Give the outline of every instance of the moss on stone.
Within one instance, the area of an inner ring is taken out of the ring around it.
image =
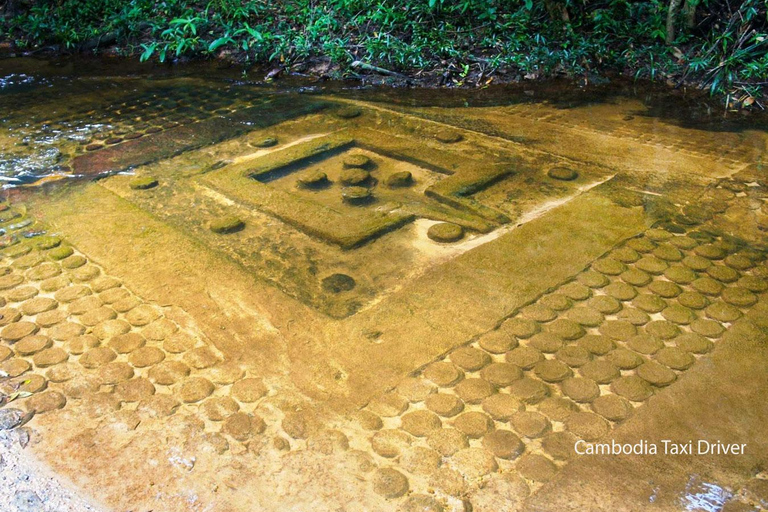
[[[429,227],[427,234],[429,238],[437,242],[446,243],[455,242],[463,238],[464,234],[463,228],[457,224],[447,223],[439,223]]]
[[[413,177],[411,172],[407,171],[402,171],[400,172],[396,172],[391,174],[384,180],[384,184],[388,187],[392,188],[403,187],[409,186],[413,184]]]
[[[225,234],[236,232],[244,228],[244,222],[239,218],[235,216],[225,216],[212,221],[210,224],[210,228],[214,233]]]

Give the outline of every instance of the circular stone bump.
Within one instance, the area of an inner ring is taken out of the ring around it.
[[[506,363],[497,363],[495,362],[484,368],[481,374],[483,378],[494,386],[501,388],[508,386],[513,382],[523,377],[523,374],[520,368],[514,364]]]
[[[440,393],[430,395],[426,400],[425,404],[428,409],[441,416],[446,417],[452,417],[460,413],[464,408],[464,403],[455,395]]]
[[[55,391],[46,391],[41,393],[33,395],[26,400],[26,407],[28,411],[34,411],[35,414],[39,414],[62,408],[66,405],[66,399],[64,395]]]
[[[601,335],[587,334],[578,341],[578,345],[594,355],[604,355],[606,354],[615,348],[615,344],[611,339],[606,336]]]
[[[458,430],[450,428],[441,428],[443,429],[434,430],[429,433],[427,439],[429,446],[443,456],[449,456],[469,446],[468,438],[465,434]],[[407,435],[401,432],[397,432],[399,433],[407,437]]]
[[[126,320],[134,326],[141,327],[149,324],[161,316],[154,307],[146,304],[142,304],[137,306],[126,314]]]
[[[149,176],[142,176],[134,179],[129,182],[129,187],[134,190],[145,190],[153,188],[158,185],[158,181],[156,178]]]
[[[717,245],[713,244],[703,244],[695,248],[694,251],[697,255],[711,260],[718,260],[723,259],[728,255],[727,251],[723,248]]]
[[[150,369],[148,373],[149,378],[157,384],[162,385],[172,385],[186,377],[190,374],[190,368],[184,363],[177,361],[163,361]]]
[[[636,334],[637,330],[636,326],[626,321],[618,320],[609,320],[599,327],[599,332],[602,334],[614,340],[627,340]]]
[[[66,269],[76,269],[86,264],[87,260],[83,256],[79,255],[73,255],[61,261],[61,266]]]
[[[647,381],[636,375],[630,375],[628,376],[624,376],[612,383],[611,388],[614,393],[634,402],[642,402],[649,398],[654,393],[650,385]]]
[[[0,371],[4,372],[10,377],[16,377],[23,374],[31,369],[31,364],[24,359],[18,358],[11,358],[3,362],[0,366]]]
[[[130,402],[138,402],[155,394],[155,387],[147,378],[138,377],[119,383],[116,388],[117,393],[123,401]]]
[[[703,354],[709,352],[713,347],[713,343],[702,335],[695,333],[686,333],[679,336],[674,340],[677,347],[685,351],[697,354]]]
[[[401,428],[412,435],[418,437],[425,437],[433,430],[441,428],[442,424],[440,418],[435,413],[424,410],[419,410],[405,413],[401,418]]]
[[[462,347],[457,349],[450,354],[450,361],[466,371],[478,371],[487,365],[491,362],[491,358],[488,354],[481,350],[473,347]]]
[[[227,234],[236,232],[242,230],[245,225],[242,219],[232,215],[221,217],[210,222],[209,228],[212,232],[220,234]]]
[[[676,380],[676,374],[668,368],[656,362],[651,361],[643,364],[637,369],[637,375],[652,384],[659,387],[667,386]]]
[[[487,415],[481,412],[475,411],[461,413],[454,421],[453,425],[457,430],[463,433],[470,438],[479,438],[491,431],[494,427],[493,420]]]
[[[606,294],[620,301],[626,301],[634,299],[637,295],[637,292],[634,287],[626,283],[620,282],[614,282],[604,288]]]
[[[680,328],[671,322],[664,320],[654,320],[645,325],[645,331],[649,334],[663,340],[667,340],[676,337],[680,332]]]
[[[432,240],[442,243],[448,243],[455,242],[463,238],[464,234],[464,231],[462,227],[456,224],[443,222],[443,223],[432,224],[427,231],[427,236]]]
[[[47,262],[31,269],[26,272],[26,277],[35,281],[43,281],[57,276],[61,273],[61,269],[57,263]]]
[[[209,368],[217,364],[221,361],[209,347],[199,347],[189,351],[183,356],[186,363],[190,366],[197,369],[202,369]]]
[[[373,431],[375,430],[379,430],[383,427],[383,423],[380,417],[373,413],[369,411],[365,410],[361,410],[354,413],[354,418],[357,424],[358,425],[365,430]]]
[[[565,166],[555,166],[548,170],[547,174],[550,178],[558,180],[566,181],[570,181],[575,180],[578,176],[578,174],[575,170]]]
[[[326,173],[319,171],[313,171],[303,175],[298,178],[296,183],[299,188],[312,189],[318,189],[326,187],[330,183]]]
[[[117,352],[123,354],[129,353],[144,346],[146,342],[143,336],[137,333],[123,333],[115,336],[109,341],[108,346]]]
[[[457,395],[466,403],[473,404],[482,402],[487,397],[493,394],[495,389],[488,381],[478,378],[468,378],[458,383],[454,389]]]
[[[30,393],[37,393],[46,389],[47,385],[47,381],[45,377],[35,374],[29,374],[16,378],[11,382],[14,387],[18,386],[18,391]]]
[[[639,253],[630,247],[625,246],[612,251],[612,257],[622,262],[627,263],[631,263],[637,261],[641,257]]]
[[[548,396],[550,392],[548,387],[546,384],[539,380],[528,377],[524,377],[509,385],[510,393],[515,397],[529,404],[534,404],[539,402]]]
[[[545,333],[540,333],[534,336],[530,339],[530,347],[526,348],[537,350],[546,353],[556,353],[564,344],[563,339],[556,334],[549,332],[543,332]],[[528,368],[524,366],[520,366],[526,369]],[[525,348],[524,346],[519,348]],[[514,360],[509,362],[515,362]]]
[[[56,365],[66,361],[69,357],[69,354],[64,350],[58,347],[46,349],[38,353],[33,356],[34,365],[40,368],[44,368]]]
[[[343,185],[350,186],[359,186],[361,185],[370,179],[370,173],[364,169],[356,168],[343,169],[339,176],[339,180]]]
[[[656,353],[666,345],[658,338],[649,334],[639,334],[629,339],[627,343],[628,348],[642,354],[650,355]]]
[[[627,268],[625,264],[619,261],[609,257],[597,261],[593,263],[592,268],[597,271],[603,274],[613,276],[618,275],[623,273]]]
[[[521,458],[516,468],[523,477],[534,482],[545,482],[554,477],[557,471],[557,466],[549,459],[543,455],[535,454],[527,454]]]
[[[695,272],[687,268],[680,266],[673,266],[665,271],[664,276],[671,281],[675,283],[682,284],[688,284],[695,280],[697,276]]]
[[[274,137],[265,137],[260,139],[259,139],[250,143],[253,147],[264,148],[272,147],[278,144],[278,139]]]
[[[99,368],[98,372],[99,380],[102,384],[109,385],[114,385],[130,379],[134,376],[134,370],[129,364],[121,362],[111,362]]]
[[[387,187],[393,188],[406,187],[412,185],[414,181],[411,171],[398,171],[400,172],[395,172],[389,175],[385,178],[384,183]]]
[[[87,295],[71,302],[67,309],[70,314],[75,315],[81,315],[98,308],[102,306],[103,304],[100,298],[96,296]]]
[[[53,310],[42,313],[37,316],[35,322],[41,327],[45,328],[49,328],[55,325],[60,323],[66,319],[68,315],[64,311],[57,309],[58,310]]]
[[[731,283],[736,281],[740,278],[740,274],[735,270],[731,268],[721,265],[713,265],[706,270],[706,273],[712,278],[724,283]]]
[[[567,312],[566,315],[567,319],[569,320],[588,327],[595,327],[599,325],[603,322],[604,318],[603,314],[596,310],[585,306],[579,306]],[[554,322],[547,327],[550,332],[554,332],[551,327]],[[565,338],[568,339],[575,339],[573,338]],[[583,334],[583,328],[582,330],[582,336]]]
[[[550,308],[542,304],[531,304],[531,305],[524,307],[521,312],[524,317],[539,322],[549,322],[557,317],[557,313]]]
[[[571,299],[564,295],[559,293],[554,293],[543,296],[539,301],[546,306],[558,311],[565,310],[569,308],[573,305]]]
[[[260,417],[251,415],[241,412],[237,412],[225,419],[222,428],[222,432],[241,442],[246,441],[255,433],[263,432],[265,426],[263,421]]]
[[[202,405],[203,410],[208,419],[212,421],[223,421],[226,417],[238,412],[240,408],[238,403],[229,397],[213,397],[206,400]]]
[[[93,280],[90,284],[92,290],[97,293],[105,292],[109,290],[115,289],[121,286],[121,282],[114,278],[105,276],[101,276]]]
[[[656,280],[649,285],[649,290],[658,295],[665,298],[673,298],[679,295],[682,291],[679,285],[669,281],[660,280]]]
[[[370,158],[364,155],[360,154],[351,154],[353,155],[348,155],[343,158],[343,168],[364,168],[368,167],[372,163]]]
[[[36,238],[35,246],[40,250],[47,250],[52,249],[58,247],[61,243],[61,238],[54,236],[44,236]]]
[[[233,397],[243,403],[252,403],[257,401],[266,396],[268,391],[262,380],[258,378],[245,378],[233,384],[230,392]]]
[[[141,347],[132,352],[129,357],[129,360],[132,365],[138,368],[142,368],[152,366],[162,362],[165,358],[165,353],[160,349],[156,347]]]
[[[130,292],[123,288],[118,287],[114,287],[105,290],[99,294],[99,298],[106,304],[112,304],[130,296]]]
[[[677,299],[680,304],[685,307],[699,310],[704,308],[709,305],[709,301],[703,294],[696,292],[690,291],[686,291],[679,295]]]
[[[708,306],[705,310],[705,312],[708,317],[721,322],[732,322],[741,317],[742,315],[741,311],[737,308],[729,304],[718,301]]]
[[[571,282],[560,287],[559,292],[564,295],[573,300],[580,301],[588,299],[592,293],[590,288],[584,285],[577,282]]]
[[[625,399],[613,394],[609,394],[598,397],[591,404],[592,409],[598,414],[611,421],[622,421],[630,415],[633,409],[630,403]]]
[[[373,487],[375,492],[387,499],[394,499],[402,496],[408,491],[409,487],[408,480],[402,473],[390,468],[383,468],[376,471],[373,478]]]
[[[616,298],[606,295],[599,295],[593,297],[587,301],[587,306],[604,314],[614,314],[618,312],[622,309],[622,304]]]
[[[497,393],[485,399],[482,403],[482,409],[494,419],[498,421],[507,421],[516,413],[524,410],[526,408],[520,400],[508,394],[502,393]]]
[[[342,119],[351,119],[360,116],[362,112],[360,108],[353,106],[344,106],[346,107],[341,107],[335,110],[334,113],[335,116]]]
[[[97,368],[103,365],[111,362],[116,359],[117,355],[111,348],[105,347],[95,347],[84,353],[79,359],[80,364],[86,368],[92,369]]]
[[[681,305],[671,305],[662,311],[662,316],[668,320],[677,324],[683,325],[687,325],[696,319],[696,316],[692,310]]]
[[[719,295],[723,289],[723,285],[717,281],[711,278],[707,277],[703,277],[696,280],[691,283],[692,287],[699,292],[706,295],[713,296]]]
[[[724,263],[730,267],[737,270],[746,270],[753,267],[754,265],[753,261],[748,257],[741,254],[731,254],[725,258]]]
[[[30,286],[23,286],[11,290],[5,295],[6,299],[10,302],[22,302],[34,297],[40,292],[34,287]]]
[[[14,287],[22,283],[24,279],[21,275],[15,274],[8,274],[0,277],[0,290],[6,290]]]
[[[653,255],[662,260],[675,262],[683,259],[683,255],[677,248],[672,245],[666,244],[661,244],[653,251]]]
[[[641,356],[634,352],[625,348],[617,348],[616,350],[612,350],[610,354],[608,354],[608,358],[614,365],[623,370],[629,370],[636,368],[642,364],[644,360]]]
[[[539,324],[535,321],[525,318],[515,317],[517,318],[512,318],[505,321],[500,328],[500,330],[511,334],[520,339],[528,339],[540,330]]]
[[[115,319],[117,314],[114,310],[105,306],[84,313],[79,319],[82,324],[86,326],[93,327],[103,322]]]
[[[84,285],[72,285],[58,290],[54,295],[55,299],[60,302],[69,303],[84,298],[92,293],[90,289]],[[74,314],[80,314],[85,311],[80,312]]]
[[[52,346],[52,341],[49,337],[41,335],[31,335],[22,339],[13,346],[14,351],[21,356],[29,356],[48,348]]]
[[[207,379],[199,377],[190,377],[183,382],[179,390],[179,395],[182,401],[186,403],[192,403],[201,401],[211,395],[215,389],[213,384]]]
[[[725,328],[718,322],[704,318],[699,318],[691,322],[691,329],[694,333],[711,338],[716,338],[725,332]]]
[[[423,375],[437,385],[443,387],[447,387],[451,386],[463,378],[463,372],[450,362],[441,361],[430,364],[424,371]]]
[[[563,381],[563,380],[572,376],[572,371],[567,365],[560,361],[553,359],[547,359],[537,363],[534,370],[537,377],[538,377],[546,382],[554,383]]]
[[[122,320],[116,319],[112,320],[108,320],[99,324],[93,328],[93,334],[97,336],[101,340],[109,339],[121,335],[123,335],[129,332],[131,328],[130,324]]]
[[[685,370],[691,367],[695,363],[695,358],[690,353],[675,347],[665,347],[658,352],[655,359],[660,363],[674,370]]]
[[[609,279],[604,275],[594,271],[590,270],[578,274],[577,278],[578,282],[582,284],[591,288],[602,288],[610,283]]]
[[[365,204],[373,199],[373,196],[371,190],[365,187],[355,186],[351,186],[343,188],[341,193],[343,201],[350,204],[355,205]]]
[[[339,273],[335,273],[323,279],[321,285],[324,291],[336,294],[352,290],[356,285],[355,279],[345,274]]]
[[[0,346],[0,362],[4,361],[10,357],[14,353],[8,347],[1,345]]]
[[[37,325],[31,322],[20,321],[6,326],[0,331],[0,335],[3,339],[12,344],[20,340],[25,337],[36,333],[39,329]]]
[[[694,248],[699,244],[696,240],[690,237],[686,236],[677,236],[670,239],[669,242],[676,247],[683,250],[689,250]]]
[[[666,231],[662,229],[653,228],[646,231],[645,235],[648,239],[656,241],[662,241],[667,240],[673,237],[673,235]]]
[[[375,433],[371,439],[371,445],[374,452],[383,457],[390,458],[398,457],[411,443],[411,437],[401,430],[385,429]]]
[[[455,143],[463,140],[463,136],[459,133],[452,130],[445,129],[440,131],[435,134],[435,139],[443,143]]]
[[[509,352],[506,356],[507,361],[525,370],[533,368],[538,362],[544,359],[543,354],[537,348],[526,346],[520,346]]]
[[[550,423],[546,416],[538,412],[528,411],[515,413],[509,421],[518,433],[528,438],[537,438],[542,436],[550,427]]]
[[[727,303],[737,307],[744,308],[754,305],[757,301],[757,296],[746,288],[736,287],[729,287],[724,290],[722,294],[722,299]]]
[[[647,313],[636,308],[624,308],[617,316],[618,320],[626,321],[634,325],[638,326],[642,326],[650,321],[650,317]]]
[[[633,306],[648,313],[658,313],[667,307],[667,303],[660,297],[654,294],[639,294],[632,302]]]
[[[584,347],[577,345],[568,345],[559,350],[555,355],[556,358],[571,367],[581,367],[592,359],[591,353]]]
[[[493,354],[503,354],[519,346],[516,338],[508,332],[504,330],[496,330],[481,336],[478,341],[481,348]]]
[[[398,393],[407,399],[412,402],[422,402],[436,390],[434,386],[426,379],[410,377],[402,380],[396,387]]]
[[[541,444],[544,451],[553,458],[557,460],[568,460],[575,454],[574,447],[577,441],[577,438],[569,432],[565,431],[559,432],[552,432],[546,435],[542,440]]]
[[[490,474],[498,470],[497,462],[492,453],[485,449],[469,447],[461,450],[455,453],[450,460],[450,465],[454,468],[467,479],[472,480],[477,479]]]
[[[616,365],[609,361],[600,359],[589,362],[579,369],[579,371],[583,376],[600,384],[608,384],[620,376],[620,372]]]
[[[565,340],[574,340],[580,338],[585,334],[585,330],[578,322],[564,318],[560,318],[546,325],[547,331],[556,335]]]
[[[609,424],[605,419],[597,414],[589,412],[576,412],[568,417],[565,421],[566,426],[568,430],[578,437],[586,441],[595,441],[609,432]]]
[[[58,303],[53,299],[46,297],[35,297],[21,304],[20,310],[24,315],[33,316],[46,311],[49,311],[58,307]]]
[[[414,494],[407,498],[398,509],[398,512],[444,512],[445,508],[432,496],[424,494]]]
[[[600,388],[593,380],[579,377],[575,377],[564,380],[562,384],[562,388],[565,395],[577,402],[584,403],[592,402],[594,400],[600,395]]]
[[[635,266],[639,269],[653,275],[659,275],[663,273],[668,267],[668,263],[654,256],[650,256],[646,255],[635,263]]]
[[[701,272],[705,270],[712,265],[711,261],[707,259],[700,256],[694,255],[689,255],[682,260],[683,264],[692,270]]]
[[[178,326],[170,320],[166,318],[160,318],[147,326],[141,331],[143,335],[152,340],[157,341],[162,341],[178,331]]]

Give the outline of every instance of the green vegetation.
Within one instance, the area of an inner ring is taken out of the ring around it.
[[[216,56],[244,62],[290,66],[327,62],[337,74],[350,73],[360,63],[448,84],[486,84],[490,78],[519,79],[561,75],[590,78],[610,70],[654,80],[696,83],[743,105],[759,101],[768,77],[768,0],[543,0],[329,0],[321,3],[314,0],[210,0],[204,3],[192,0],[6,0],[0,36],[25,49],[55,44],[60,51],[93,50],[115,45],[121,53],[165,61],[182,57]]]

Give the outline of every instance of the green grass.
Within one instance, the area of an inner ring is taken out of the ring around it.
[[[636,1],[626,0],[430,0],[408,1],[333,0],[325,1],[212,0],[205,2],[182,0],[27,0],[23,7],[0,22],[0,37],[24,48],[55,45],[65,52],[94,47],[93,40],[100,37],[115,43],[123,54],[164,61],[185,57],[205,58],[223,55],[247,63],[290,65],[318,59],[328,59],[342,75],[349,72],[353,60],[413,75],[419,73],[447,76],[448,84],[461,84],[472,78],[485,81],[496,74],[519,79],[558,76],[586,76],[607,71],[616,71],[654,80],[695,82],[730,101],[746,104],[761,100],[768,77],[768,0],[688,0],[695,8],[694,25],[689,27],[682,12],[676,21],[676,37],[672,44],[665,44],[668,3],[657,0]]]

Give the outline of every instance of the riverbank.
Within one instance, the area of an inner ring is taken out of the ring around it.
[[[491,0],[467,0],[450,4],[441,0],[418,3],[399,1],[377,4],[346,0],[319,6],[304,0],[291,3],[269,4],[223,0],[202,3],[186,0],[172,0],[159,5],[154,2],[78,2],[66,0],[54,5],[7,0],[4,17],[0,23],[0,41],[7,52],[25,55],[54,55],[81,54],[126,57],[142,61],[177,62],[211,59],[242,67],[262,66],[268,79],[294,74],[327,79],[353,79],[394,86],[483,88],[493,84],[520,83],[562,77],[581,85],[598,84],[613,76],[652,80],[674,88],[697,88],[709,91],[729,108],[764,108],[768,79],[768,31],[765,0],[747,0],[737,4],[709,2],[670,17],[667,4],[657,0],[606,5],[587,2],[580,6],[550,2],[497,3]]]

